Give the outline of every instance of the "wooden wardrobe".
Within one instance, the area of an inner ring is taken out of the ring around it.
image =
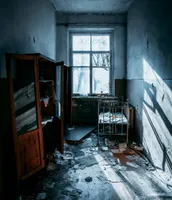
[[[52,151],[56,148],[63,154],[64,140],[64,118],[65,108],[64,104],[65,100],[65,90],[66,80],[64,76],[66,67],[63,62],[56,62],[40,54],[16,54],[6,53],[6,64],[9,87],[9,92],[11,115],[11,121],[12,131],[11,135],[14,145],[16,168],[16,173],[18,182],[27,178],[45,167],[45,154],[50,150],[46,150],[45,145],[47,141],[45,141],[44,136],[48,138],[50,134],[53,142],[54,140]],[[51,127],[50,131],[44,133],[44,129],[48,131],[48,127]],[[45,135],[49,133],[49,135]]]

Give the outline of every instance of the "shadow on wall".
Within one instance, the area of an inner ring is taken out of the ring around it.
[[[166,83],[153,69],[144,58],[143,60],[143,73],[144,85],[142,111],[142,123],[143,133],[141,141],[145,148],[147,152],[153,161],[155,167],[162,169],[164,171],[170,171],[172,174],[172,146],[171,148],[172,140],[172,120],[172,112],[171,114],[172,104],[171,100],[172,98],[172,92],[170,87]]]
[[[128,81],[128,96],[130,101],[136,108],[136,131],[138,135],[140,143],[144,146],[149,156],[152,160],[155,166],[169,172],[172,171],[172,126],[172,77],[171,73],[172,55],[172,49],[171,45],[172,39],[170,36],[172,32],[172,26],[169,22],[171,19],[170,1],[168,0],[164,3],[160,0],[154,1],[145,0],[143,1],[134,1],[128,12],[128,57],[127,75]]]

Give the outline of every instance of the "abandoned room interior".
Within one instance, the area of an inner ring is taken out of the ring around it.
[[[170,0],[52,0],[2,0],[0,8],[0,156],[0,200],[96,200],[161,200],[172,199],[172,36],[172,16]]]

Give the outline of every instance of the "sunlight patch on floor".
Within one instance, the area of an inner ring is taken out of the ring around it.
[[[127,185],[124,181],[124,180],[119,177],[112,168],[113,167],[108,166],[108,164],[100,154],[94,154],[95,158],[99,163],[99,165],[102,171],[106,177],[107,179],[111,184],[113,188],[114,189],[121,200],[132,199],[137,196],[135,195],[137,194],[133,194],[135,193],[131,190],[131,188],[127,186]],[[106,163],[108,167],[107,167],[105,171],[105,165]],[[103,161],[100,161],[101,160]]]

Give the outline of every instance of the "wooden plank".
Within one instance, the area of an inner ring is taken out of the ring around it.
[[[39,146],[41,161],[41,165],[44,166],[45,166],[44,153],[43,135],[42,130],[42,119],[40,111],[41,110],[40,99],[39,90],[40,92],[39,87],[39,81],[38,68],[37,63],[38,65],[38,57],[35,57],[34,62],[34,66],[35,82],[36,96],[37,112],[38,127],[39,131],[39,145],[41,146]]]
[[[55,63],[55,60],[49,58],[41,54],[39,54],[38,57],[39,61],[42,61],[50,63]]]
[[[79,141],[88,134],[93,131],[96,127],[95,126],[81,125],[77,125],[79,126],[75,126],[74,129],[68,131],[65,136],[65,140],[68,141],[77,141],[77,142]]]
[[[62,61],[61,70],[61,86],[60,90],[61,94],[61,103],[60,101],[61,105],[61,120],[60,118],[61,122],[60,120],[61,124],[61,128],[60,135],[61,133],[60,142],[60,152],[63,153],[64,151],[64,89],[65,91],[64,84],[65,86],[64,81],[65,81],[64,77],[65,71],[63,63],[64,64]]]

